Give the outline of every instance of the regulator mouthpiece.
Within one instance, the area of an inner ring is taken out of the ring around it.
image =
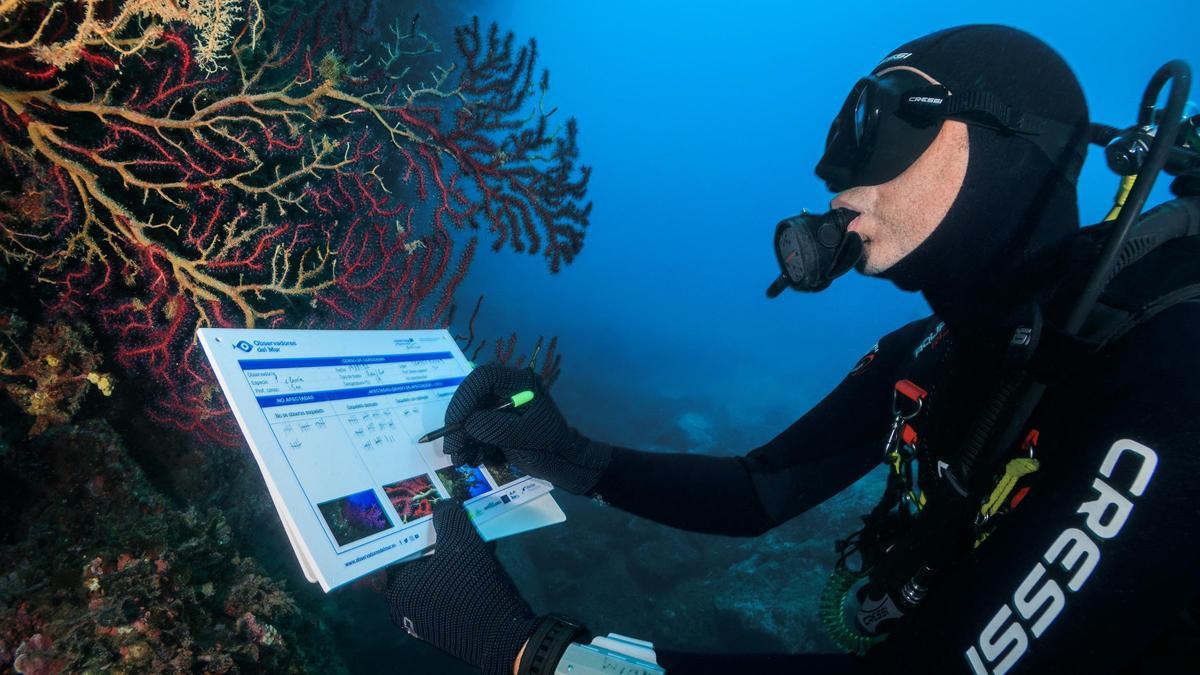
[[[782,221],[776,227],[774,239],[775,252],[782,274],[767,288],[767,298],[774,298],[789,286],[800,291],[817,292],[825,289],[838,277],[850,270],[862,256],[863,247],[861,238],[855,233],[846,231],[849,224],[859,213],[848,209],[839,208],[824,214],[812,214],[805,212]]]

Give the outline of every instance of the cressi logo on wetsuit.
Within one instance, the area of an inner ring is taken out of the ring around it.
[[[1082,594],[1089,580],[1105,575],[1102,552],[1123,550],[1119,535],[1132,536],[1125,527],[1156,473],[1159,450],[1115,430],[1093,453],[1098,465],[1087,479],[1088,491],[1057,507],[1057,525],[1034,551],[1034,559],[998,576],[989,607],[954,640],[956,658],[971,672],[981,675],[1002,675],[1033,659],[1036,641],[1043,640],[1073,603],[1086,603]],[[920,517],[929,487],[943,478],[943,469],[970,428],[962,423],[978,405],[977,392],[985,390],[997,371],[987,370],[986,344],[954,335],[937,317],[931,317],[906,340],[909,352],[896,371],[898,393],[902,385],[928,392],[915,414],[902,416],[902,442],[888,443],[894,470],[880,507],[917,505],[905,512]],[[1170,267],[1181,270],[1173,275],[1141,275],[1130,261],[1130,272],[1115,279],[1103,299],[1106,309],[1089,326],[1086,339],[1091,351],[1076,346],[1077,358],[1086,359],[1153,315],[1200,293],[1200,274],[1191,265],[1171,265],[1175,257],[1193,261],[1198,244],[1194,237],[1175,240],[1148,227],[1140,234],[1154,244],[1137,267],[1157,271]],[[860,594],[856,626],[863,635],[876,637],[893,631],[933,587],[901,558],[893,565],[886,554],[898,539],[882,541],[883,564],[870,574],[869,593]],[[994,470],[998,478],[974,525],[975,547],[982,545],[1003,515],[1016,508],[1035,485],[1022,477],[1038,470],[1034,457],[1039,435],[1035,430]],[[1047,352],[1058,356],[1040,364],[1040,372],[1052,378],[1079,372],[1083,362],[1060,358],[1065,352],[1051,343]],[[1051,418],[1035,413],[1025,423],[1027,431],[1046,424],[1056,446],[1067,441]],[[1022,472],[1008,470],[1023,462],[1034,467]],[[1058,410],[1060,400],[1047,398],[1050,411]],[[1013,339],[1031,340],[1029,335],[1018,330]],[[1014,484],[999,488],[1010,477]]]
[[[966,649],[964,655],[973,672],[979,675],[1004,675],[1028,652],[1031,640],[1041,637],[1065,609],[1071,596],[1080,592],[1101,561],[1101,544],[1118,536],[1134,507],[1134,500],[1143,495],[1157,467],[1158,457],[1154,450],[1129,438],[1113,443],[1092,483],[1096,497],[1079,505],[1076,513],[1083,515],[1083,523],[1063,530],[1013,592],[1010,602],[1001,606],[981,631],[976,644]],[[1136,474],[1131,484],[1118,489],[1110,484],[1115,468],[1121,462],[1136,463]]]

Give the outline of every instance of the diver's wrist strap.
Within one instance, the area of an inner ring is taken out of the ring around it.
[[[541,618],[528,642],[518,668],[518,675],[552,675],[559,660],[575,638],[586,631],[582,624],[568,617],[560,615],[549,615]]]

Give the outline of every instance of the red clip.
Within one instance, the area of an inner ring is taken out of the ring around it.
[[[915,429],[909,424],[905,423],[903,427],[901,435],[903,442],[907,445],[914,445],[918,439],[918,435]]]
[[[1038,429],[1031,429],[1025,436],[1025,441],[1021,441],[1021,449],[1026,450],[1038,447]]]
[[[896,383],[895,387],[896,391],[915,402],[920,402],[927,396],[927,392],[923,388],[908,380],[901,380]]]
[[[1010,503],[1010,509],[1016,508],[1016,507],[1023,499],[1026,496],[1030,489],[1029,487],[1023,487],[1014,495]]]

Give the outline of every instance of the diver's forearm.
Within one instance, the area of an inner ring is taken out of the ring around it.
[[[774,525],[762,507],[742,457],[718,457],[680,453],[657,453],[614,447],[611,461],[590,495],[627,512],[674,527],[699,532],[737,536],[756,536]]]

